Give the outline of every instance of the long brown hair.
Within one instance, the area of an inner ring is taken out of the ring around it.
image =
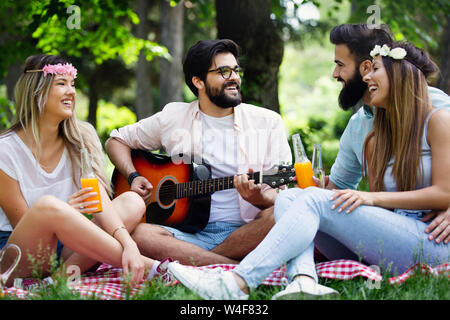
[[[23,73],[19,78],[15,88],[15,94],[16,116],[13,124],[2,135],[17,131],[21,129],[28,129],[31,134],[31,139],[36,147],[36,157],[38,161],[41,153],[40,147],[39,124],[39,114],[43,111],[55,76],[51,74],[44,76],[42,72],[27,72],[27,70],[39,70],[48,64],[66,64],[66,60],[58,56],[38,54],[31,56],[26,59]],[[76,173],[81,171],[81,157],[80,150],[83,145],[87,148],[91,156],[93,169],[102,184],[110,195],[112,194],[111,184],[105,172],[106,161],[99,139],[93,126],[86,122],[77,119],[75,113],[75,106],[72,116],[61,122],[59,126],[59,134],[62,138],[69,153],[72,163],[74,184],[80,187],[80,181],[75,181]],[[26,134],[28,130],[24,130]]]
[[[387,56],[381,57],[389,79],[389,90],[386,108],[377,108],[376,111],[372,130],[365,139],[363,150],[363,174],[367,175],[367,168],[371,168],[373,172],[371,178],[371,191],[384,191],[384,177],[389,161],[393,157],[392,173],[397,187],[397,191],[406,191],[415,189],[419,179],[423,179],[423,170],[421,162],[422,137],[426,118],[431,108],[431,101],[429,97],[426,77],[438,71],[437,66],[424,51],[408,43],[395,43],[392,47],[403,47],[407,52],[406,58],[399,60],[395,60]],[[373,139],[373,148],[369,154],[368,143]]]

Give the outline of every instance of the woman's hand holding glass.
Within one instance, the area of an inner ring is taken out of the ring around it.
[[[100,202],[97,200],[89,201],[85,201],[85,200],[97,195],[97,193],[96,192],[92,192],[93,188],[89,187],[87,188],[83,188],[76,192],[69,198],[68,203],[70,205],[78,211],[85,214],[91,214],[97,211],[97,207],[90,208],[86,208],[89,206],[98,204]]]

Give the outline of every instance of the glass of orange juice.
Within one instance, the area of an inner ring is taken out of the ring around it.
[[[307,159],[306,153],[299,134],[293,134],[292,139],[295,160],[294,167],[296,173],[297,183],[298,187],[302,188],[306,188],[312,186],[316,186],[316,185],[313,179],[313,172],[312,165],[308,158]]]
[[[98,179],[94,173],[92,167],[89,154],[87,149],[83,148],[81,151],[81,166],[82,170],[81,181],[81,187],[84,188],[92,187],[92,192],[96,192],[96,195],[87,199],[83,202],[98,200],[100,203],[92,205],[85,207],[88,208],[97,208],[97,210],[86,215],[90,218],[92,213],[102,212],[101,195],[100,197],[99,184]]]
[[[97,177],[92,177],[94,178],[81,178],[81,186],[82,188],[86,188],[91,187],[93,190],[90,192],[95,192],[98,194],[83,201],[85,202],[97,200],[99,201],[99,203],[94,205],[87,206],[84,208],[97,208],[97,211],[96,211],[92,213],[100,212],[102,211],[102,207],[100,195],[98,179]]]

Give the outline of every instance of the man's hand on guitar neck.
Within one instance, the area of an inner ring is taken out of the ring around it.
[[[248,180],[247,174],[243,174],[241,175],[235,175],[233,181],[235,187],[244,200],[261,209],[265,209],[273,205],[276,195],[276,189],[270,189],[263,192],[261,184],[255,184],[255,180]],[[253,169],[249,169],[249,173],[253,173]]]
[[[139,176],[135,178],[134,178],[130,187],[130,190],[135,192],[139,194],[143,199],[146,204],[148,204],[150,200],[152,193],[153,187],[151,183],[144,177],[143,176]]]

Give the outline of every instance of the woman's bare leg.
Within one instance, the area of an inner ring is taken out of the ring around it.
[[[139,223],[141,220],[146,208],[144,202],[140,196],[133,192],[125,192],[112,200],[112,203],[116,211],[119,215],[129,233],[131,233]],[[89,258],[71,250],[65,246],[61,255],[62,256],[66,266],[75,265],[79,267],[81,272],[82,273],[88,270],[100,262]],[[146,269],[153,264],[153,261],[145,256],[144,261],[146,264]],[[93,222],[96,223],[94,214]]]
[[[50,255],[55,252],[57,240],[58,239],[71,250],[94,261],[100,261],[111,265],[120,267],[122,262],[122,247],[120,243],[104,231],[66,203],[52,196],[44,196],[37,200],[22,218],[12,233],[8,242],[18,245],[22,251],[22,257],[17,268],[8,281],[9,286],[15,277],[29,277],[32,273],[33,265],[28,256],[39,257],[45,276],[50,270]],[[12,252],[8,251],[2,264],[6,269],[13,259]],[[151,267],[153,260],[147,258],[145,262],[147,266]],[[50,254],[42,254],[42,250],[46,250]],[[78,262],[82,262],[82,258],[78,258]]]

